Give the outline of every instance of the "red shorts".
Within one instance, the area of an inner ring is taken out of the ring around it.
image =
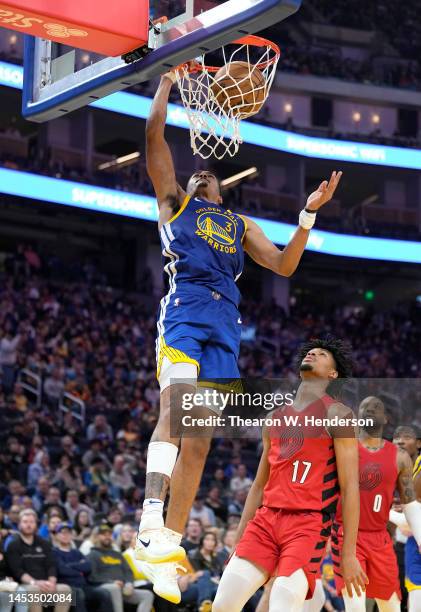
[[[289,576],[300,568],[305,572],[309,586],[308,598],[312,597],[324,552],[331,528],[330,516],[320,512],[302,511],[291,512],[267,507],[260,507],[256,513],[254,518],[249,522],[240,541],[235,550],[235,554],[250,561],[266,570],[270,576]]]
[[[357,540],[356,555],[369,580],[366,590],[367,598],[380,598],[388,601],[395,591],[401,600],[398,564],[392,541],[388,531],[359,531]],[[343,538],[343,526],[335,525],[332,531],[332,557],[334,566],[336,590],[340,593],[344,587],[344,582],[340,574],[340,560]]]

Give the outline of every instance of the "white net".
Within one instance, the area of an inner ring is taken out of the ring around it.
[[[242,141],[240,129],[241,120],[258,113],[267,99],[274,77],[279,56],[279,49],[272,42],[253,36],[249,36],[219,49],[219,58],[210,58],[219,60],[220,67],[209,66],[207,62],[208,57],[204,56],[195,61],[195,68],[193,72],[190,65],[182,65],[177,72],[177,81],[182,101],[187,114],[190,126],[191,145],[194,153],[206,159],[212,156],[219,160],[228,155],[232,157],[236,154]]]

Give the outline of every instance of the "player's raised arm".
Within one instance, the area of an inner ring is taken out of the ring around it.
[[[185,194],[177,184],[172,156],[169,146],[165,139],[164,133],[167,114],[168,99],[173,83],[173,75],[170,73],[162,77],[153,101],[150,114],[146,124],[146,152],[147,172],[153,184],[159,207],[164,206],[170,209],[170,213],[175,211],[177,207],[185,196]]]
[[[397,458],[399,472],[398,477],[397,485],[404,514],[408,524],[418,545],[421,550],[421,504],[416,498],[416,492],[414,486],[412,461],[408,453],[404,450],[399,448]]]
[[[270,439],[265,427],[262,432],[263,444],[263,449],[256,475],[248,494],[242,514],[241,519],[236,532],[235,545],[239,542],[248,523],[254,516],[257,510],[262,504],[264,488],[269,478],[270,467],[268,459],[268,455],[270,448]]]
[[[341,427],[331,429],[331,434],[333,438],[342,504],[343,528],[343,541],[341,565],[342,575],[348,595],[353,596],[352,586],[359,597],[365,589],[365,585],[368,581],[367,577],[363,571],[356,556],[356,545],[358,532],[360,509],[358,444],[354,429],[350,427],[346,429]],[[338,403],[331,406],[329,413],[329,419],[336,416],[347,419],[354,416],[351,410],[342,404]]]
[[[299,226],[288,244],[281,252],[265,235],[259,226],[252,219],[247,219],[248,226],[244,242],[244,249],[255,262],[262,266],[271,270],[277,274],[288,277],[294,273],[299,263],[307,243],[310,230],[314,223],[316,215],[319,209],[332,199],[343,172],[333,172],[329,181],[323,181],[318,188],[308,197],[305,209],[300,213]]]

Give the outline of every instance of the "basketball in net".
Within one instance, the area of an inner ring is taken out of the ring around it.
[[[210,89],[215,98],[216,103],[223,109],[230,110],[235,114],[239,114],[243,118],[253,115],[259,112],[263,105],[266,99],[265,92],[265,79],[262,72],[256,67],[242,61],[235,61],[220,68],[214,77],[214,82]]]
[[[249,35],[221,48],[207,56],[203,56],[192,63],[180,66],[176,72],[178,86],[189,124],[193,152],[206,159],[212,156],[219,160],[228,155],[232,157],[237,153],[242,140],[240,129],[240,121],[258,113],[266,101],[273,81],[280,54],[280,50],[276,44],[264,38]]]

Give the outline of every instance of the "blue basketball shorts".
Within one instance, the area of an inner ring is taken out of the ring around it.
[[[414,537],[410,536],[408,539],[405,546],[405,585],[408,591],[411,591],[417,589],[421,589],[421,555],[418,549],[417,543]]]
[[[195,286],[194,289],[182,287],[162,298],[158,316],[158,335],[156,343],[157,365],[157,373],[158,379],[163,358],[167,357],[172,363],[193,363],[198,367],[199,379],[205,380],[221,378],[230,379],[239,378],[238,361],[241,331],[241,317],[236,305],[222,296],[217,292],[205,287]]]

